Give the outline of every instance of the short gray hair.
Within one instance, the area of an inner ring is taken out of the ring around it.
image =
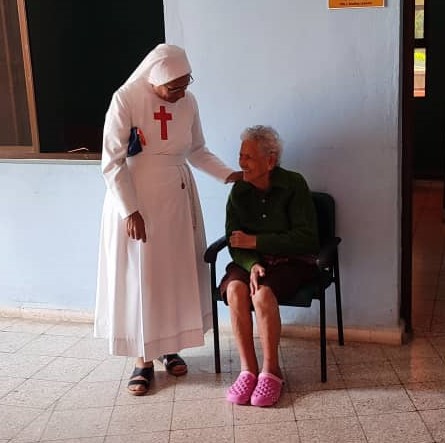
[[[249,127],[244,130],[241,135],[241,141],[252,140],[258,142],[258,147],[262,150],[264,154],[274,154],[277,159],[277,165],[281,164],[280,163],[282,151],[282,142],[277,131],[270,126],[258,125],[254,125],[256,126]]]

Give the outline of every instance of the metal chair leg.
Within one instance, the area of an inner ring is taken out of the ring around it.
[[[214,347],[214,358],[215,370],[216,374],[221,372],[220,356],[219,330],[218,317],[218,311],[217,302],[214,297],[216,289],[216,266],[215,261],[210,263],[210,278],[211,286],[212,308],[213,331]]]
[[[212,300],[212,307],[213,327],[214,349],[214,355],[215,373],[221,373],[220,354],[219,331],[217,301]]]
[[[334,263],[334,281],[336,300],[337,325],[338,333],[338,339],[339,345],[344,346],[344,333],[343,329],[342,308],[340,286],[339,264],[338,263],[338,253],[336,253]]]
[[[327,368],[326,345],[327,347],[326,340],[326,322],[325,293],[323,290],[320,296],[320,348],[321,370],[321,380],[323,383],[327,381]]]

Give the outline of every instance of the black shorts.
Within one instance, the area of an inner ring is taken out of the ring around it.
[[[318,270],[315,264],[305,262],[305,261],[294,260],[291,262],[264,265],[265,271],[265,276],[259,278],[259,284],[269,287],[272,291],[277,299],[278,303],[283,302],[287,299],[292,298],[300,287],[314,278]],[[242,281],[250,288],[250,273],[233,262],[230,262],[226,268],[226,273],[222,279],[219,287],[222,298],[227,306],[227,297],[226,293],[228,284],[232,281]]]

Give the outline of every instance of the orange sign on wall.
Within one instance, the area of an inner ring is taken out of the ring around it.
[[[385,7],[385,0],[329,0],[329,8],[337,9],[342,8],[355,8],[376,7]]]

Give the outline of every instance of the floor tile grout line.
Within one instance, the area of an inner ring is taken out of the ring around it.
[[[24,431],[28,428],[37,420],[44,414],[49,413],[48,418],[40,433],[38,440],[39,441],[41,441],[41,437],[42,437],[44,433],[55,409],[55,405],[56,401],[46,408],[41,410],[41,413],[40,413],[32,420],[25,426],[19,430],[18,431],[9,441],[13,441],[15,439]]]
[[[350,388],[345,387],[346,390],[351,403],[355,413],[355,417],[359,425],[363,435],[365,438],[366,442],[368,442],[368,438],[364,429],[362,421],[360,420],[360,416],[354,403],[351,395]]]
[[[434,437],[432,432],[429,427],[425,421],[421,412],[422,411],[417,410],[417,413],[420,419],[424,426],[431,438],[431,442],[433,443],[436,441]]]
[[[104,443],[107,436],[108,434],[109,436],[109,430],[114,412],[115,412],[116,405],[116,401],[119,395],[126,367],[126,364],[128,360],[128,358],[127,358],[125,363],[122,367],[119,383],[118,388],[116,391],[111,408],[111,410],[107,423],[105,431],[105,434],[103,438]],[[89,375],[101,364],[108,359],[106,357],[99,365],[88,373],[88,375]],[[85,375],[84,379],[87,377]]]
[[[427,339],[430,344],[433,348],[437,354],[437,355],[444,363],[445,365],[445,353],[441,353],[434,343],[431,339],[433,337],[427,337]]]

